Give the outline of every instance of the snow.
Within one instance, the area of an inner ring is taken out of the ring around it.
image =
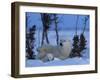
[[[61,66],[65,65],[63,66],[68,65],[82,65],[89,64],[90,63],[89,50],[89,31],[86,31],[84,35],[85,35],[87,42],[87,47],[86,45],[87,49],[82,52],[82,57],[80,57],[68,58],[64,60],[60,60],[56,58],[55,57],[53,61],[42,62],[41,60],[38,59],[32,60],[30,60],[26,59],[26,67],[32,67],[47,66]],[[66,40],[67,39],[71,40],[72,43],[72,39],[75,33],[75,31],[69,31],[71,30],[65,31],[67,30],[63,31],[65,30],[61,31],[59,31],[59,35],[60,39],[62,39]],[[36,39],[35,46],[36,44],[35,48],[34,52],[35,51],[35,54],[39,54],[38,53],[36,50],[39,46],[41,46],[40,42],[41,44],[42,33],[39,29],[38,31],[37,29],[35,37]],[[56,45],[56,35],[55,31],[49,31],[48,34],[49,39],[50,43],[50,44],[55,45]],[[78,31],[79,36],[81,32],[82,31]]]
[[[65,60],[62,60],[55,58],[53,61],[43,62],[40,60],[26,60],[26,67],[31,67],[44,66],[56,66],[69,65],[83,65],[91,63],[89,61],[89,54],[85,53],[83,53],[83,57],[79,57],[69,58]],[[86,51],[87,53],[89,49],[87,49]]]
[[[69,58],[65,60],[60,60],[56,59],[52,61],[46,62],[45,63],[40,60],[26,60],[26,67],[31,67],[44,66],[56,66],[69,65],[78,65],[89,64],[89,59],[88,58],[84,60],[84,58],[74,57],[76,58]]]

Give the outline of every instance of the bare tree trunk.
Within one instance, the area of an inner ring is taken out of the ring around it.
[[[46,39],[46,41],[49,45],[48,32],[48,31],[50,23],[50,19],[48,17],[50,16],[48,14],[44,13],[41,14],[41,18],[43,26],[42,41],[41,44],[42,46],[44,43],[44,39]],[[49,24],[49,25],[48,26],[48,24]]]
[[[45,31],[44,26],[44,21],[43,14],[41,14],[41,19],[43,26],[42,38],[41,43],[41,47],[44,43],[45,32],[44,29]]]
[[[86,23],[85,21],[83,30],[82,34],[84,34],[86,27]]]
[[[45,44],[44,43],[44,39],[45,35],[44,28],[42,34],[42,38],[41,45]]]
[[[49,44],[48,33],[48,31],[45,31],[46,42]]]
[[[57,19],[56,14],[54,14],[54,18],[55,26],[56,36],[56,40],[58,46],[59,43],[59,36],[57,26],[58,28],[57,23]]]
[[[76,25],[76,29],[75,32],[77,36],[77,32],[78,22],[79,16],[77,16]]]
[[[55,28],[57,39],[56,37],[57,45],[59,44],[59,36],[57,26],[56,20],[55,22]]]
[[[25,16],[26,14],[26,21],[25,19],[26,27],[26,44],[27,42],[26,47],[28,46],[28,42],[27,38],[28,34],[28,17],[26,12]]]
[[[49,44],[48,34],[47,31],[43,31],[42,36],[41,46],[42,45],[44,44],[44,39],[46,39],[46,42]]]
[[[84,25],[82,34],[84,34],[84,33],[86,29],[86,25],[88,20],[89,20],[89,16],[85,16]]]

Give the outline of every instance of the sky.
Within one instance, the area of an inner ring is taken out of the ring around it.
[[[58,21],[59,21],[58,25],[58,29],[61,30],[75,30],[76,26],[77,16],[79,16],[78,21],[78,30],[83,30],[84,24],[84,20],[87,15],[82,15],[68,14],[57,14],[58,18],[59,16]],[[33,26],[34,25],[36,25],[37,29],[42,29],[43,27],[41,19],[40,13],[28,12],[26,12],[27,20],[27,27],[29,28]],[[86,26],[86,30],[89,30],[89,25],[90,19],[88,19]],[[51,26],[51,30],[54,28],[54,26],[53,28],[54,24],[49,25]]]

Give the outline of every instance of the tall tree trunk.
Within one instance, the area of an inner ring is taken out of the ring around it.
[[[41,47],[44,43],[45,32],[44,29],[45,31],[44,26],[44,20],[42,12],[41,15],[41,19],[43,27],[42,38],[41,43]]]
[[[42,36],[41,47],[44,43],[44,41],[45,33],[43,28]]]
[[[49,45],[48,32],[48,31],[50,23],[50,18],[49,20],[50,15],[45,13],[42,13],[41,16],[41,18],[43,26],[42,39],[41,45],[45,44],[44,43],[44,39],[46,39],[46,41]]]
[[[27,58],[29,54],[28,51],[29,47],[28,34],[28,27],[27,29],[28,25],[28,18],[27,13],[25,14],[26,16],[25,24],[26,22],[25,26],[26,24],[26,56]]]
[[[83,30],[82,34],[84,34],[86,27],[86,23],[85,21]]]
[[[45,32],[46,43],[47,42],[49,45],[48,33],[47,29]]]
[[[58,29],[57,23],[57,19],[56,14],[54,14],[54,19],[55,25],[56,37],[57,46],[59,43],[59,37],[58,31],[57,27]]]
[[[58,46],[59,43],[59,36],[57,26],[57,22],[55,20],[55,26],[56,36],[56,40]]]
[[[84,25],[82,34],[84,34],[84,33],[86,29],[86,25],[88,20],[89,20],[89,16],[85,16]]]
[[[77,32],[78,22],[79,16],[77,16],[76,25],[75,33],[77,36]]]

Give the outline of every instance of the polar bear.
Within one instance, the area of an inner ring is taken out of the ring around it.
[[[36,50],[40,53],[37,55],[37,58],[43,61],[45,61],[45,59],[49,61],[50,60],[54,60],[52,59],[57,58],[63,60],[68,58],[71,52],[71,48],[72,50],[71,46],[72,48],[71,41],[69,40],[60,40],[60,44],[56,46],[50,45],[44,45]]]

